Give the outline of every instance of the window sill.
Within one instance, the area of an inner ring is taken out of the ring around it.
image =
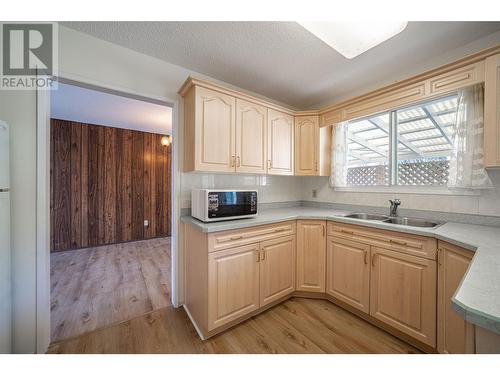
[[[369,186],[365,187],[361,186],[353,186],[351,187],[335,187],[334,191],[344,192],[385,193],[410,194],[429,195],[440,195],[463,196],[479,196],[480,192],[476,190],[450,190],[444,187],[435,187],[425,186],[421,187],[415,186]]]

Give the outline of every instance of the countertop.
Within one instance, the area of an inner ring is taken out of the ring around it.
[[[426,236],[431,237],[448,242],[469,250],[475,253],[470,265],[463,279],[452,300],[453,308],[468,321],[496,333],[500,334],[500,228],[448,222],[436,228],[423,228],[403,226],[379,222],[348,218],[343,217],[352,212],[320,208],[298,206],[292,207],[263,210],[254,218],[208,223],[204,223],[189,216],[184,216],[180,219],[185,223],[191,224],[203,232],[210,233],[298,219],[311,219],[328,220]]]

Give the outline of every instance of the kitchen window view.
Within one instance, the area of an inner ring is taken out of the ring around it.
[[[453,132],[457,109],[457,95],[452,95],[404,108],[355,121],[349,122],[347,136],[347,186],[388,186],[392,185],[409,186],[443,186],[447,184],[450,156],[453,144]]]

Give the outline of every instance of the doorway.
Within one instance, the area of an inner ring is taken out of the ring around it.
[[[171,305],[171,238],[172,206],[171,202],[172,180],[172,109],[164,103],[69,83],[59,83],[59,88],[51,93],[50,124],[50,297],[51,342],[62,340],[130,319],[155,310]]]

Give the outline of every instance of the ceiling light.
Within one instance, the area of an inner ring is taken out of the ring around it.
[[[161,142],[162,146],[169,146],[171,143],[171,136],[169,135],[165,136],[164,135],[161,139]]]
[[[297,22],[303,27],[317,37],[347,58],[351,59],[376,46],[396,35],[404,30],[409,22],[382,22],[378,23],[369,21],[354,21],[352,22]]]

